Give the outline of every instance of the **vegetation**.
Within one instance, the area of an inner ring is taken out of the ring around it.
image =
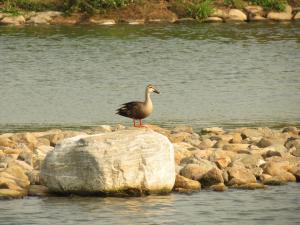
[[[114,9],[126,6],[132,3],[137,3],[143,0],[0,0],[0,12],[10,13],[14,15],[19,15],[21,10],[34,11],[59,10],[67,13],[78,12],[82,12],[90,14],[98,13],[110,9]],[[170,10],[176,13],[180,17],[184,17],[189,16],[201,21],[208,17],[213,11],[213,5],[222,5],[222,3],[226,6],[233,8],[243,9],[248,3],[262,6],[264,9],[269,10],[283,11],[286,7],[287,1],[291,2],[299,0],[222,0],[198,0],[166,0]],[[144,0],[146,1],[152,1],[150,0]]]
[[[187,6],[187,10],[189,15],[190,16],[200,21],[204,20],[205,19],[213,12],[213,8],[211,4],[213,2],[210,0],[197,0],[191,3]]]
[[[96,13],[104,9],[117,8],[125,6],[131,3],[133,3],[133,0],[66,0],[65,9],[65,11],[75,11],[86,12],[91,14]]]
[[[244,8],[246,4],[245,3],[243,0],[224,0],[224,5],[228,6],[233,8],[242,9]]]
[[[0,11],[4,12],[15,13],[19,12],[19,10],[38,11],[54,10],[58,10],[66,12],[86,12],[92,14],[106,9],[117,8],[125,6],[133,2],[133,0],[46,0],[48,1],[42,0],[0,0]]]
[[[212,6],[213,1],[211,0],[176,0],[171,2],[170,10],[174,12],[180,17],[192,17],[200,21],[203,20],[209,16],[213,11],[213,4]]]
[[[285,8],[287,4],[287,0],[250,0],[250,2],[252,2],[254,4],[262,6],[263,8],[267,10],[271,10],[284,11]]]

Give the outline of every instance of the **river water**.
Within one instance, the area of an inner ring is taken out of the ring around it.
[[[190,124],[196,129],[206,126],[222,126],[226,127],[249,126],[271,126],[278,127],[290,124],[300,126],[300,24],[253,24],[220,24],[214,25],[120,26],[105,27],[87,26],[50,26],[0,27],[0,132],[41,129],[48,127],[67,127],[78,128],[105,124],[128,123],[132,121],[114,114],[116,108],[122,103],[133,100],[142,100],[144,96],[144,87],[151,82],[161,91],[160,95],[153,95],[155,111],[146,121],[168,127],[179,124]],[[298,183],[282,187],[272,187],[266,190],[246,191],[231,190],[224,193],[204,191],[191,195],[172,194],[165,196],[152,196],[141,198],[94,198],[70,197],[30,198],[0,202],[0,224],[91,224],[279,224],[300,224],[300,189]]]
[[[0,128],[2,132],[21,129],[35,129],[47,127],[70,127],[93,126],[101,124],[130,124],[132,121],[114,114],[117,107],[122,103],[134,100],[143,100],[145,86],[152,82],[161,92],[160,96],[153,94],[154,112],[145,122],[168,126],[180,124],[193,125],[196,129],[206,126],[236,127],[241,126],[282,126],[290,124],[300,126],[300,23],[274,24],[248,23],[246,24],[220,24],[126,26],[99,27],[95,26],[48,26],[0,27]]]
[[[300,191],[299,184],[290,184],[286,186],[272,187],[265,190],[245,191],[240,190],[230,191],[223,193],[204,191],[191,195],[177,194],[173,194],[165,196],[152,196],[137,198],[109,198],[87,197],[68,197],[30,198],[26,199],[5,201],[0,201],[0,221],[1,225],[32,224],[66,225],[83,224],[95,225],[104,224],[116,225],[117,224],[125,225],[142,224],[146,225],[155,224],[176,224],[180,225],[187,224],[209,224],[213,225],[218,224],[252,225],[259,224],[282,225],[299,224],[300,220]]]

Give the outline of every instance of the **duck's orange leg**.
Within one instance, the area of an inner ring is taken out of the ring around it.
[[[136,125],[135,119],[133,119],[134,127],[138,127]]]
[[[139,121],[139,127],[147,127],[145,126],[144,126],[141,119]]]

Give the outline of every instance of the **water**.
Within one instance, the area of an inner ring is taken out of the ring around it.
[[[252,23],[239,25],[221,24],[214,25],[122,26],[105,27],[89,26],[50,26],[0,27],[0,132],[41,129],[56,127],[81,128],[100,124],[131,123],[128,119],[120,117],[114,114],[115,109],[122,103],[143,98],[145,85],[153,82],[162,93],[153,96],[155,111],[147,121],[169,127],[175,124],[188,124],[197,129],[206,126],[271,126],[280,127],[288,124],[299,125],[300,121],[300,24],[293,23],[283,24],[268,24]],[[152,196],[140,198],[94,198],[70,197],[29,198],[18,200],[0,201],[0,224],[139,224],[286,224],[300,224],[300,193],[299,184],[292,184],[281,187],[273,187],[266,190],[246,191],[231,190],[224,193],[204,191],[191,195],[172,194],[165,196]]]
[[[131,121],[114,114],[116,108],[122,103],[134,100],[143,100],[145,86],[149,83],[155,84],[160,91],[160,95],[153,94],[155,110],[146,122],[169,126],[176,124],[185,124],[192,125],[196,128],[207,126],[283,126],[289,124],[300,126],[300,75],[300,24],[293,23],[283,24],[269,24],[251,23],[236,25],[224,24],[210,25],[126,26],[98,27],[94,26],[50,26],[0,27],[0,128],[1,132],[20,129],[31,129],[58,126],[69,127],[92,126],[100,124],[131,123]]]
[[[244,191],[231,190],[223,193],[204,191],[192,195],[174,194],[163,196],[151,196],[139,198],[108,198],[86,197],[67,197],[31,198],[18,200],[4,201],[0,201],[0,221],[1,225],[30,224],[58,224],[70,225],[77,224],[109,224],[113,225],[120,224],[124,225],[139,224],[180,224],[234,224],[238,225],[243,224],[248,225],[259,224],[282,225],[299,224],[300,220],[300,191],[299,184],[288,184],[290,185],[279,187],[272,187],[266,190]]]

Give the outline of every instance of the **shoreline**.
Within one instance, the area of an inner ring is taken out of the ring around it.
[[[16,15],[0,11],[0,25],[10,25],[14,26],[27,25],[91,25],[112,26],[118,24],[140,25],[153,24],[178,24],[201,23],[237,23],[260,22],[264,23],[269,22],[300,22],[300,7],[293,7],[287,4],[283,12],[273,11],[268,11],[260,6],[254,5],[248,5],[240,9],[222,6],[213,8],[211,13],[206,18],[199,20],[195,18],[183,16],[175,12],[170,10],[166,4],[154,3],[149,3],[148,9],[144,9],[145,7],[129,6],[121,9],[111,10],[105,13],[91,15],[84,13],[75,13],[67,15],[60,11],[45,11],[41,12],[29,11],[22,11]]]
[[[119,125],[114,126],[104,125],[79,131],[55,129],[37,132],[11,133],[0,134],[0,199],[7,199],[22,198],[26,196],[32,196],[45,197],[53,195],[44,184],[40,176],[40,171],[46,155],[54,149],[55,145],[65,139],[80,135],[111,134],[118,131],[129,132],[136,129],[150,130],[166,136],[172,144],[174,148],[176,179],[172,192],[183,193],[190,193],[197,192],[202,189],[223,192],[229,189],[243,189],[250,190],[267,188],[273,185],[283,185],[289,182],[300,182],[300,130],[295,127],[286,127],[282,129],[271,129],[266,127],[252,128],[239,128],[227,130],[217,127],[204,128],[199,132],[195,132],[192,127],[180,126],[170,129],[163,128],[155,125],[147,125],[147,128],[132,128]]]

